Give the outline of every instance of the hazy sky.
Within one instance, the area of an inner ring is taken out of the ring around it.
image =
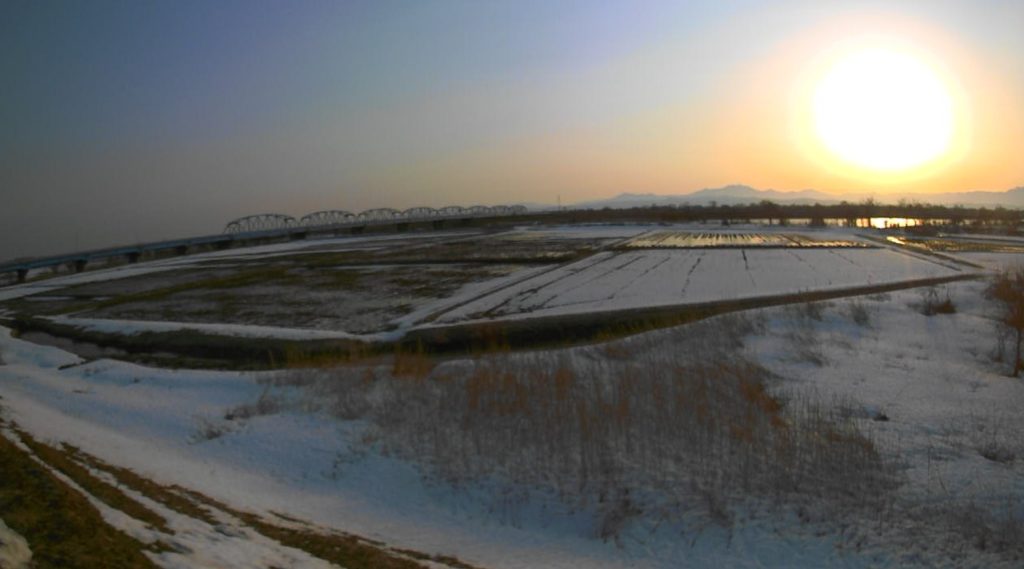
[[[777,189],[815,188],[826,191],[911,191],[1004,190],[1024,183],[1024,1],[831,2],[822,0],[736,2],[384,1],[84,1],[6,0],[0,9],[0,259],[220,231],[231,218],[269,210],[298,216],[314,210],[536,202],[575,201],[631,192],[677,193],[734,183]],[[943,78],[955,100],[960,124],[955,145],[940,165],[910,176],[872,177],[834,167],[816,148],[805,127],[808,94],[825,56],[846,40],[879,36],[904,42]]]

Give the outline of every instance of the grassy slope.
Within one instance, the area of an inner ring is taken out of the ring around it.
[[[105,523],[100,514],[83,496],[63,483],[5,437],[0,437],[0,517],[14,530],[27,540],[32,551],[34,567],[88,568],[97,567],[122,568],[149,567],[154,566],[143,553],[145,545]]]
[[[67,476],[97,499],[171,537],[173,533],[164,520],[111,484],[99,479],[93,472],[100,471],[112,476],[120,486],[127,487],[179,513],[212,525],[217,523],[211,510],[229,514],[270,539],[349,569],[422,569],[421,560],[462,569],[473,567],[452,557],[432,556],[413,551],[390,549],[384,544],[349,534],[322,531],[298,520],[286,519],[287,525],[274,523],[256,514],[239,511],[203,495],[178,487],[166,487],[144,478],[129,470],[110,465],[74,447],[64,445],[59,448],[36,441],[28,434],[15,429],[12,433],[30,450],[25,452],[5,436],[0,436],[0,518],[27,540],[33,553],[33,567],[133,568],[154,566],[143,551],[159,552],[166,547],[163,543],[144,544],[109,525],[83,495],[58,479],[34,459],[32,455]]]

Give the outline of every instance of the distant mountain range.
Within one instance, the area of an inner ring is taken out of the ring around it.
[[[972,207],[991,207],[1024,208],[1024,186],[1004,191],[981,191],[917,194],[890,194],[875,196],[866,193],[832,194],[810,189],[797,191],[761,190],[743,185],[730,185],[721,188],[705,189],[687,194],[661,195],[655,194],[623,193],[608,199],[587,201],[574,204],[570,207],[587,209],[614,208],[627,208],[686,204],[691,205],[731,205],[752,203],[768,200],[781,204],[805,205],[818,203],[824,205],[837,204],[842,201],[857,202],[873,197],[879,203],[897,203],[901,198],[912,202],[946,205],[960,205]],[[530,209],[551,209],[551,205],[530,204]]]

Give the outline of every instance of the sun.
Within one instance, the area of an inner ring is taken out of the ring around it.
[[[940,159],[949,151],[954,133],[955,113],[953,96],[938,74],[919,59],[907,52],[886,48],[866,48],[846,55],[835,61],[818,82],[813,93],[813,122],[816,135],[827,150],[840,160],[852,166],[882,173],[897,173],[911,170]]]

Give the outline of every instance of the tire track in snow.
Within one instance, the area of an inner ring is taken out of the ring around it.
[[[851,264],[859,268],[863,269],[863,266],[847,257],[839,252],[835,250],[829,249],[829,252],[837,256]]]
[[[867,277],[867,281],[870,285],[874,280],[872,273],[865,267],[859,263],[843,255],[838,251],[831,249],[827,250],[832,254],[835,255],[861,270],[865,272]],[[830,286],[832,284],[830,279],[829,284]]]
[[[616,295],[636,282],[652,271],[669,261],[671,257],[667,255],[651,266],[644,270],[628,282],[617,289],[608,296],[602,299],[591,299],[562,302],[549,307],[549,303],[553,301],[571,290],[575,290],[595,280],[599,279],[620,269],[630,265],[637,261],[648,259],[649,256],[643,255],[627,262],[614,269],[605,272],[595,277],[589,281],[565,290],[550,297],[542,304],[531,307],[527,310],[542,310],[548,308],[562,308],[572,306],[591,304],[597,304],[615,299]]]
[[[514,301],[523,301],[531,295],[537,294],[543,288],[586,270],[611,258],[598,253],[584,259],[572,261],[552,267],[551,269],[538,274],[531,275],[499,288],[482,294],[461,304],[449,308],[446,313],[461,306],[497,293],[533,279],[551,275],[560,269],[564,269],[567,273],[540,284],[533,288],[528,288],[512,294],[494,306],[482,312],[484,316],[489,317],[516,312],[523,312],[523,307],[518,303],[515,310],[503,312],[499,311]],[[577,268],[572,265],[584,263],[586,261],[592,262]]]
[[[605,300],[612,300],[620,293],[627,288],[631,286],[646,275],[655,270],[669,261],[671,255],[665,255],[665,257],[655,264],[643,271],[624,285],[620,287],[609,295]]]
[[[792,249],[786,248],[785,251],[792,256],[802,264],[806,266],[810,271],[810,273],[816,277],[821,274],[818,270],[814,265],[798,255],[796,251]],[[827,278],[827,286],[831,286],[833,284],[831,279]]]
[[[601,279],[606,276],[621,270],[645,258],[643,255],[637,255],[621,264],[606,270],[596,275],[585,281],[553,294],[540,304],[533,307],[533,309],[538,309],[549,308],[551,303],[559,297],[586,286],[593,282]],[[620,256],[619,253],[606,260],[609,262]],[[602,263],[596,263],[587,267],[588,269]],[[553,284],[558,282],[563,279],[559,279],[548,284]]]
[[[741,249],[741,252],[744,263],[745,271],[751,283],[752,287],[756,290],[757,285],[749,266],[747,255],[745,249]]]
[[[690,283],[692,275],[700,264],[702,260],[705,253],[704,251],[700,251],[697,259],[692,267],[688,271],[682,288],[680,292],[682,297],[686,297],[686,291]]]

